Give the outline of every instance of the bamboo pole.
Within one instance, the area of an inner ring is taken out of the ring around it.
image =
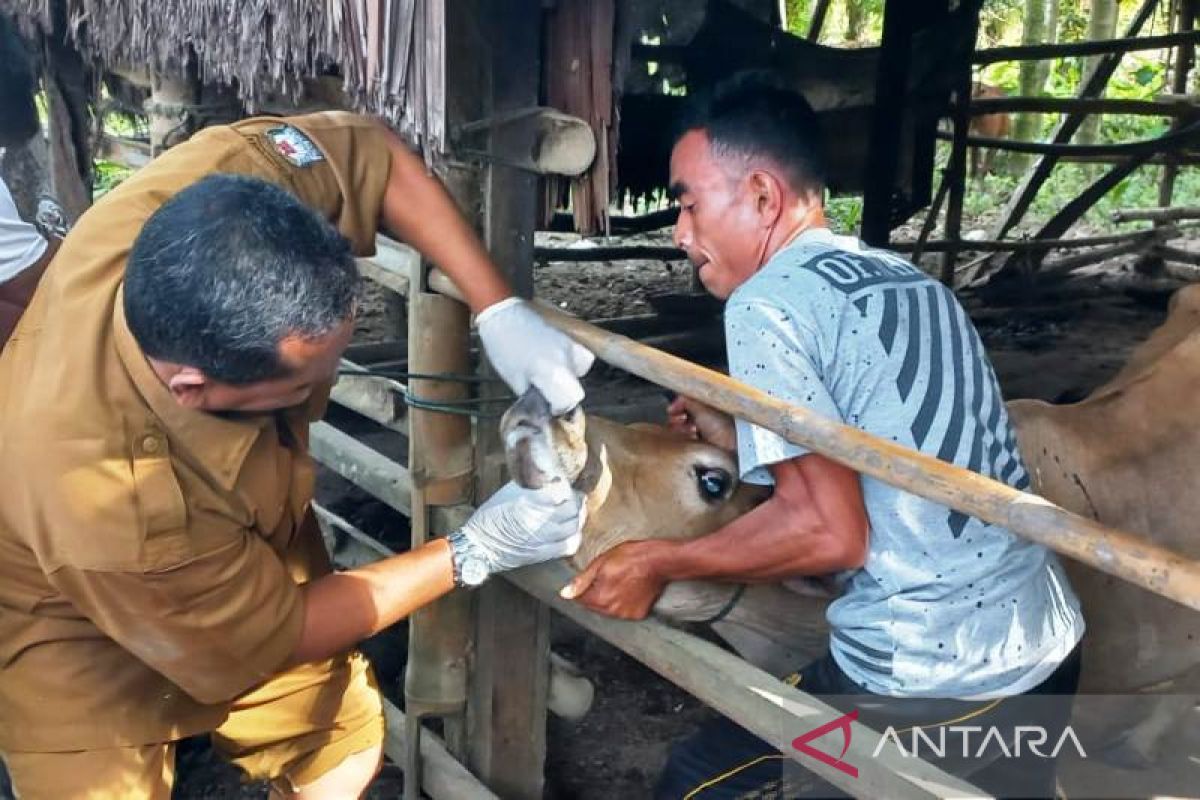
[[[1181,118],[1196,117],[1200,112],[1193,101],[1186,102],[1168,99],[1178,95],[1160,95],[1156,100],[1141,100],[1117,98],[1035,97],[1016,97],[980,98],[971,100],[968,109],[969,116],[982,116],[1000,113],[1015,113],[1024,112],[1057,113],[1113,114]]]
[[[868,476],[1000,526],[1080,562],[1200,611],[1200,563],[1153,543],[1064,510],[1045,499],[814,413],[805,407],[788,404],[742,382],[601,329],[540,303],[536,308],[549,323],[570,335],[601,359],[645,379],[685,395],[695,397],[720,410],[773,431],[790,442],[812,449]],[[430,278],[430,287],[442,291],[450,281],[442,276]]]
[[[1194,219],[1200,219],[1200,207],[1192,206],[1182,206],[1178,207],[1166,207],[1117,209],[1111,213],[1112,222],[1119,222],[1150,220],[1156,222],[1176,221]]]
[[[1190,45],[1194,45],[1200,38],[1197,33],[1187,31],[1155,36],[1138,37],[1133,35],[1123,38],[1064,43],[998,47],[976,51],[971,60],[973,65],[983,65],[1000,62],[1051,59],[1091,55],[1109,55]]]
[[[422,783],[423,718],[441,716],[449,747],[460,751],[468,693],[468,668],[471,632],[471,598],[467,592],[454,592],[410,614],[408,656],[404,682],[406,747],[404,769],[413,778],[405,783],[405,800],[417,800]],[[441,414],[413,408],[409,424],[409,468],[413,484],[411,494],[411,543],[414,551],[442,531],[433,530],[435,508],[469,501],[474,464],[471,420],[462,416]],[[425,270],[419,259],[411,259],[409,280],[408,317],[409,368],[416,374],[464,374],[470,370],[469,312],[466,306],[443,296],[421,290]],[[461,383],[411,379],[412,392],[425,399],[447,402],[460,401],[468,397],[467,387]]]

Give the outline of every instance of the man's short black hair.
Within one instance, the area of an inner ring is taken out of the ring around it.
[[[676,141],[689,131],[702,129],[707,135],[716,155],[746,158],[764,157],[784,170],[794,189],[821,192],[826,179],[823,143],[817,114],[802,94],[786,87],[778,76],[764,71],[747,71],[733,75],[706,92],[701,92],[692,100],[677,132]]]
[[[285,370],[279,359],[279,345],[288,335],[311,339],[326,335],[352,315],[359,277],[347,241],[326,221],[278,186],[255,178],[222,174],[208,176],[179,192],[148,219],[133,245],[125,275],[124,306],[130,329],[146,356],[201,369],[207,376],[232,384],[245,384],[282,375]]]
[[[0,147],[8,147],[22,144],[39,132],[39,121],[35,102],[36,79],[29,54],[12,21],[0,12]]]

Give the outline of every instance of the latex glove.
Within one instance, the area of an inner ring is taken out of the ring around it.
[[[462,528],[462,532],[488,564],[490,573],[502,571],[572,555],[579,549],[585,514],[584,497],[562,481],[556,481],[541,489],[525,489],[512,482],[508,483],[479,507]]]
[[[547,323],[524,301],[518,298],[508,298],[488,307],[476,317],[479,334],[488,357],[497,372],[519,398],[531,385],[536,387],[548,401],[553,415],[559,416],[574,408],[583,400],[584,392],[579,380],[590,368],[594,360],[592,353]]]

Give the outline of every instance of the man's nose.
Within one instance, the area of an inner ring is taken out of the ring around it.
[[[687,249],[691,242],[690,226],[686,223],[682,212],[673,230],[673,241],[676,247],[683,249]]]

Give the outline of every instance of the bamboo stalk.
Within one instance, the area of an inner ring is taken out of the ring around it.
[[[1139,37],[1131,35],[1124,38],[1079,42],[999,47],[976,51],[972,57],[972,64],[979,65],[1009,61],[1049,59],[1090,55],[1118,54],[1129,52],[1161,49],[1183,45],[1194,45],[1200,38],[1196,33],[1188,31],[1155,36]]]
[[[608,332],[540,303],[537,309],[549,323],[566,332],[605,361],[659,385],[699,399],[720,410],[776,432],[791,443],[807,447],[878,480],[1000,526],[1073,559],[1200,611],[1200,563],[1153,543],[1064,510],[1045,499],[814,413],[808,409],[786,403],[733,378],[650,348],[628,338]],[[453,286],[439,272],[430,278],[430,286],[440,292]]]
[[[1200,207],[1191,206],[1187,207],[1169,207],[1118,209],[1111,213],[1112,222],[1119,222],[1149,220],[1157,222],[1185,220],[1192,219],[1200,219]]]

